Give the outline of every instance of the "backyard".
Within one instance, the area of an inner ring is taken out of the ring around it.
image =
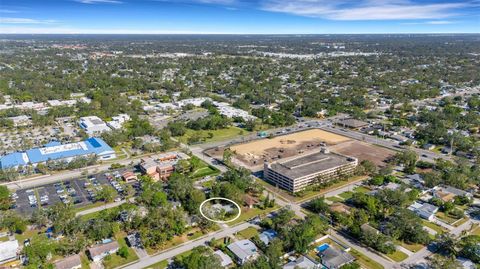
[[[120,248],[125,247],[127,247],[128,250],[128,254],[126,258],[121,257],[121,256],[116,253],[109,256],[104,259],[103,263],[106,269],[115,268],[125,264],[131,263],[132,262],[138,260],[138,257],[133,249],[129,248],[125,240],[126,234],[125,232],[120,232],[115,235],[115,239],[119,242]]]

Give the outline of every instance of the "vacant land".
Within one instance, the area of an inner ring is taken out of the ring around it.
[[[403,252],[399,250],[397,250],[394,252],[385,256],[387,256],[391,259],[397,262],[400,262],[408,258],[408,255]]]
[[[239,236],[244,239],[250,239],[254,237],[259,234],[259,233],[257,229],[253,227],[250,227],[248,228],[238,232],[238,236]]]
[[[355,157],[359,159],[359,161],[368,160],[374,163],[379,166],[385,166],[385,161],[392,157],[395,153],[394,151],[381,147],[376,146],[366,143],[359,141],[349,141],[347,142],[341,143],[331,147],[331,150],[345,155]]]
[[[249,132],[243,129],[236,127],[232,126],[224,129],[212,130],[195,130],[187,129],[185,135],[177,138],[183,143],[189,143],[192,136],[196,136],[200,137],[199,141],[193,144],[204,143],[221,141],[236,137],[239,135],[247,135]]]
[[[328,145],[335,145],[350,140],[349,138],[321,130],[317,129],[313,129],[304,131],[276,137],[268,139],[263,139],[241,144],[235,145],[230,148],[236,154],[235,156],[238,161],[249,168],[255,166],[262,165],[264,160],[271,161],[286,158],[293,156]]]
[[[145,269],[163,269],[167,268],[168,264],[168,261],[164,260],[162,261],[161,261],[157,263],[156,263],[144,268]]]

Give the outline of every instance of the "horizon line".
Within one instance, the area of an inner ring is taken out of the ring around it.
[[[153,35],[217,35],[278,35],[278,36],[285,35],[480,35],[480,32],[385,32],[379,33],[375,32],[353,33],[343,32],[345,33],[180,33],[182,32],[174,33],[127,33],[129,32],[121,33],[67,33],[69,32],[63,33],[6,33],[0,32],[0,35]]]

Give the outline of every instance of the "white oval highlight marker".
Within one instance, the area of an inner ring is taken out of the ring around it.
[[[240,217],[241,213],[241,208],[237,203],[232,200],[222,197],[214,197],[212,198],[206,199],[206,200],[202,202],[199,208],[200,214],[206,219],[213,222],[223,224],[228,223],[234,221]],[[203,213],[202,209],[203,205],[207,202],[211,201],[214,200],[224,200],[229,202],[235,205],[238,209],[238,214],[233,219],[225,221],[215,220],[208,217]]]

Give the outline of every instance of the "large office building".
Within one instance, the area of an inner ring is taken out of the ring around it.
[[[19,166],[32,165],[34,166],[40,163],[44,163],[48,161],[64,161],[68,162],[78,157],[82,157],[97,156],[99,160],[108,160],[116,157],[114,150],[100,138],[90,138],[84,141],[66,144],[62,144],[57,141],[51,142],[40,148],[35,148],[22,152],[16,152],[0,157],[0,169],[14,168],[18,168]]]
[[[264,164],[264,179],[279,187],[294,193],[302,190],[312,185],[338,178],[343,175],[349,175],[353,173],[358,163],[356,158],[346,156],[335,153],[332,153],[325,149],[321,151],[304,154],[282,160]]]

